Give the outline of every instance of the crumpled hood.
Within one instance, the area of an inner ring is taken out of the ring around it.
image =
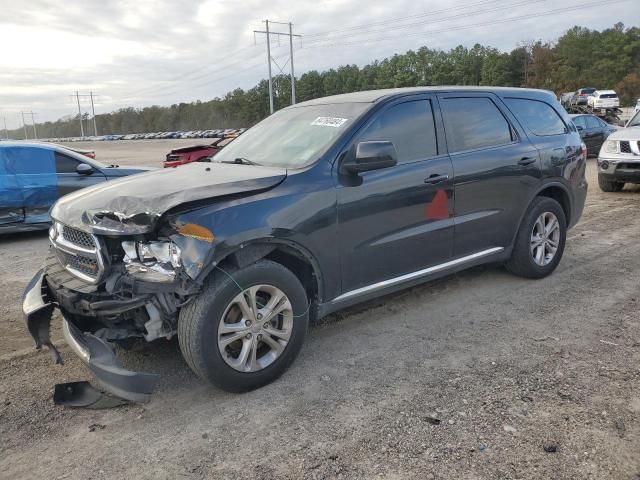
[[[79,229],[96,233],[127,234],[140,234],[152,231],[161,215],[172,208],[184,203],[241,193],[265,190],[276,186],[286,178],[287,169],[237,164],[227,164],[215,163],[193,163],[176,168],[162,169],[113,180],[66,195],[56,202],[51,211],[52,218],[62,223]]]

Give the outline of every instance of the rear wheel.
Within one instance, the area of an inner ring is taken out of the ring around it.
[[[180,348],[188,364],[199,377],[227,391],[240,392],[258,388],[278,378],[288,367],[297,356],[305,337],[308,323],[308,300],[305,290],[297,278],[291,271],[279,264],[268,260],[262,260],[241,270],[225,273],[218,271],[194,300],[181,311],[178,330]]]
[[[624,188],[624,183],[616,181],[609,180],[605,177],[599,173],[598,178],[598,183],[601,190],[605,192],[619,192]]]
[[[528,278],[542,278],[553,272],[562,258],[566,239],[566,217],[562,208],[556,200],[546,197],[536,197],[531,204],[523,220],[518,232],[511,257],[506,266],[513,274]]]

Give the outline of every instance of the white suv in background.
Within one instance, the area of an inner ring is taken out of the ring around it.
[[[587,97],[587,104],[595,110],[617,108],[619,107],[619,99],[616,92],[612,90],[596,90],[592,96]]]

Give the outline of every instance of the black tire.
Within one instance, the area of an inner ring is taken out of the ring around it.
[[[561,260],[565,246],[567,226],[565,213],[561,206],[556,200],[546,197],[535,197],[523,219],[516,237],[511,257],[506,264],[507,269],[513,274],[527,278],[536,279],[544,278],[553,272]],[[557,218],[559,225],[559,238],[557,250],[551,262],[543,266],[536,263],[531,252],[531,236],[536,220],[545,212],[553,213]]]
[[[261,260],[242,269],[225,273],[217,268],[196,298],[181,310],[178,325],[178,338],[181,351],[190,368],[202,379],[224,390],[232,392],[245,392],[261,387],[273,381],[283,374],[297,356],[304,341],[308,327],[309,305],[306,291],[296,276],[284,266],[269,260]],[[293,325],[289,340],[284,350],[271,364],[260,370],[248,373],[236,370],[226,363],[218,346],[218,328],[227,307],[240,292],[240,285],[244,289],[260,284],[267,284],[278,288],[287,296],[291,304],[293,315]]]
[[[619,192],[624,188],[624,183],[610,180],[606,179],[607,178],[600,174],[598,176],[598,182],[600,189],[604,192]]]

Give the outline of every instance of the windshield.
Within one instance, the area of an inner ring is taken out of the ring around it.
[[[627,125],[627,127],[631,127],[640,126],[640,109],[631,119]]]
[[[339,135],[351,125],[365,111],[372,105],[368,103],[342,103],[338,104],[314,105],[289,108],[279,111],[251,128],[228,145],[213,157],[214,162],[242,162],[289,168],[299,168],[313,163],[327,150]]]

